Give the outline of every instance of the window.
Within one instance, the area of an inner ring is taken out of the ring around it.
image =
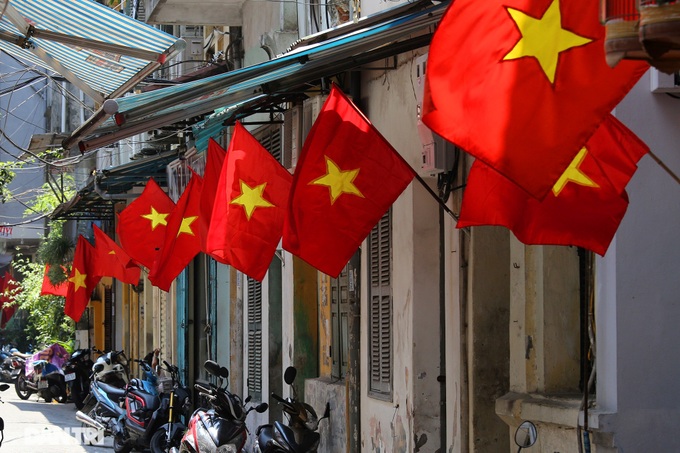
[[[260,401],[262,397],[262,291],[262,286],[260,282],[248,277],[247,282],[248,338],[248,343],[247,347],[248,355],[248,387],[249,393],[255,401]]]
[[[369,299],[368,303],[369,335],[369,372],[370,380],[369,395],[380,398],[391,399],[392,389],[392,290],[391,267],[391,208],[381,219],[371,232],[369,236],[368,270],[369,274]]]
[[[347,372],[349,353],[349,333],[350,299],[355,296],[357,283],[355,268],[350,262],[343,270],[340,274],[337,279],[331,279],[331,333],[332,337],[331,350],[332,369],[331,372],[333,378],[344,378]]]

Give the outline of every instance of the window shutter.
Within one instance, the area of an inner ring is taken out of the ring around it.
[[[257,139],[260,144],[271,153],[276,160],[283,163],[283,155],[282,126],[278,124],[271,124],[273,125],[268,125],[253,132],[253,137]]]
[[[261,400],[262,384],[262,286],[260,282],[251,278],[247,278],[248,285],[247,289],[248,297],[248,356],[248,384],[249,394],[257,401]]]
[[[391,398],[392,386],[392,313],[391,260],[391,210],[389,210],[372,230],[369,237],[369,266],[370,280],[369,297],[369,348],[370,392],[375,395]]]

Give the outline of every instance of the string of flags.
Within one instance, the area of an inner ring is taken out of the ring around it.
[[[475,158],[469,173],[457,227],[503,225],[525,244],[577,245],[604,255],[628,207],[625,188],[649,148],[610,113],[649,67],[645,62],[625,61],[613,68],[607,65],[604,52],[604,28],[600,22],[597,1],[516,0],[511,7],[500,0],[458,0],[450,5],[436,31],[429,50],[423,105],[422,123]],[[329,275],[336,278],[374,226],[415,177],[415,172],[354,104],[334,85],[302,148],[293,176],[238,122],[227,151],[210,139],[203,176],[194,173],[176,205],[151,178],[140,196],[119,214],[117,229],[120,247],[114,250],[115,242],[97,233],[95,247],[79,237],[66,298],[67,314],[77,321],[84,310],[92,287],[105,274],[131,282],[140,276],[131,270],[147,266],[151,283],[164,290],[200,251],[258,280],[263,280],[278,245]],[[101,249],[118,257],[105,265],[89,261],[101,256]]]

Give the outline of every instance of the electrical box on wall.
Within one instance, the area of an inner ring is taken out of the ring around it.
[[[680,73],[676,72],[670,74],[664,73],[654,68],[650,68],[650,90],[654,93],[680,93]]]
[[[412,76],[414,81],[415,86],[417,106],[416,107],[416,121],[418,133],[421,143],[421,166],[418,172],[421,176],[432,176],[450,170],[453,164],[453,159],[455,146],[431,131],[422,121],[422,105],[428,54],[415,57],[414,63],[414,67]]]

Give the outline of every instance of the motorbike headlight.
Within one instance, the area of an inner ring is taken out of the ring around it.
[[[227,444],[217,448],[216,453],[236,453],[238,452],[235,444]]]

